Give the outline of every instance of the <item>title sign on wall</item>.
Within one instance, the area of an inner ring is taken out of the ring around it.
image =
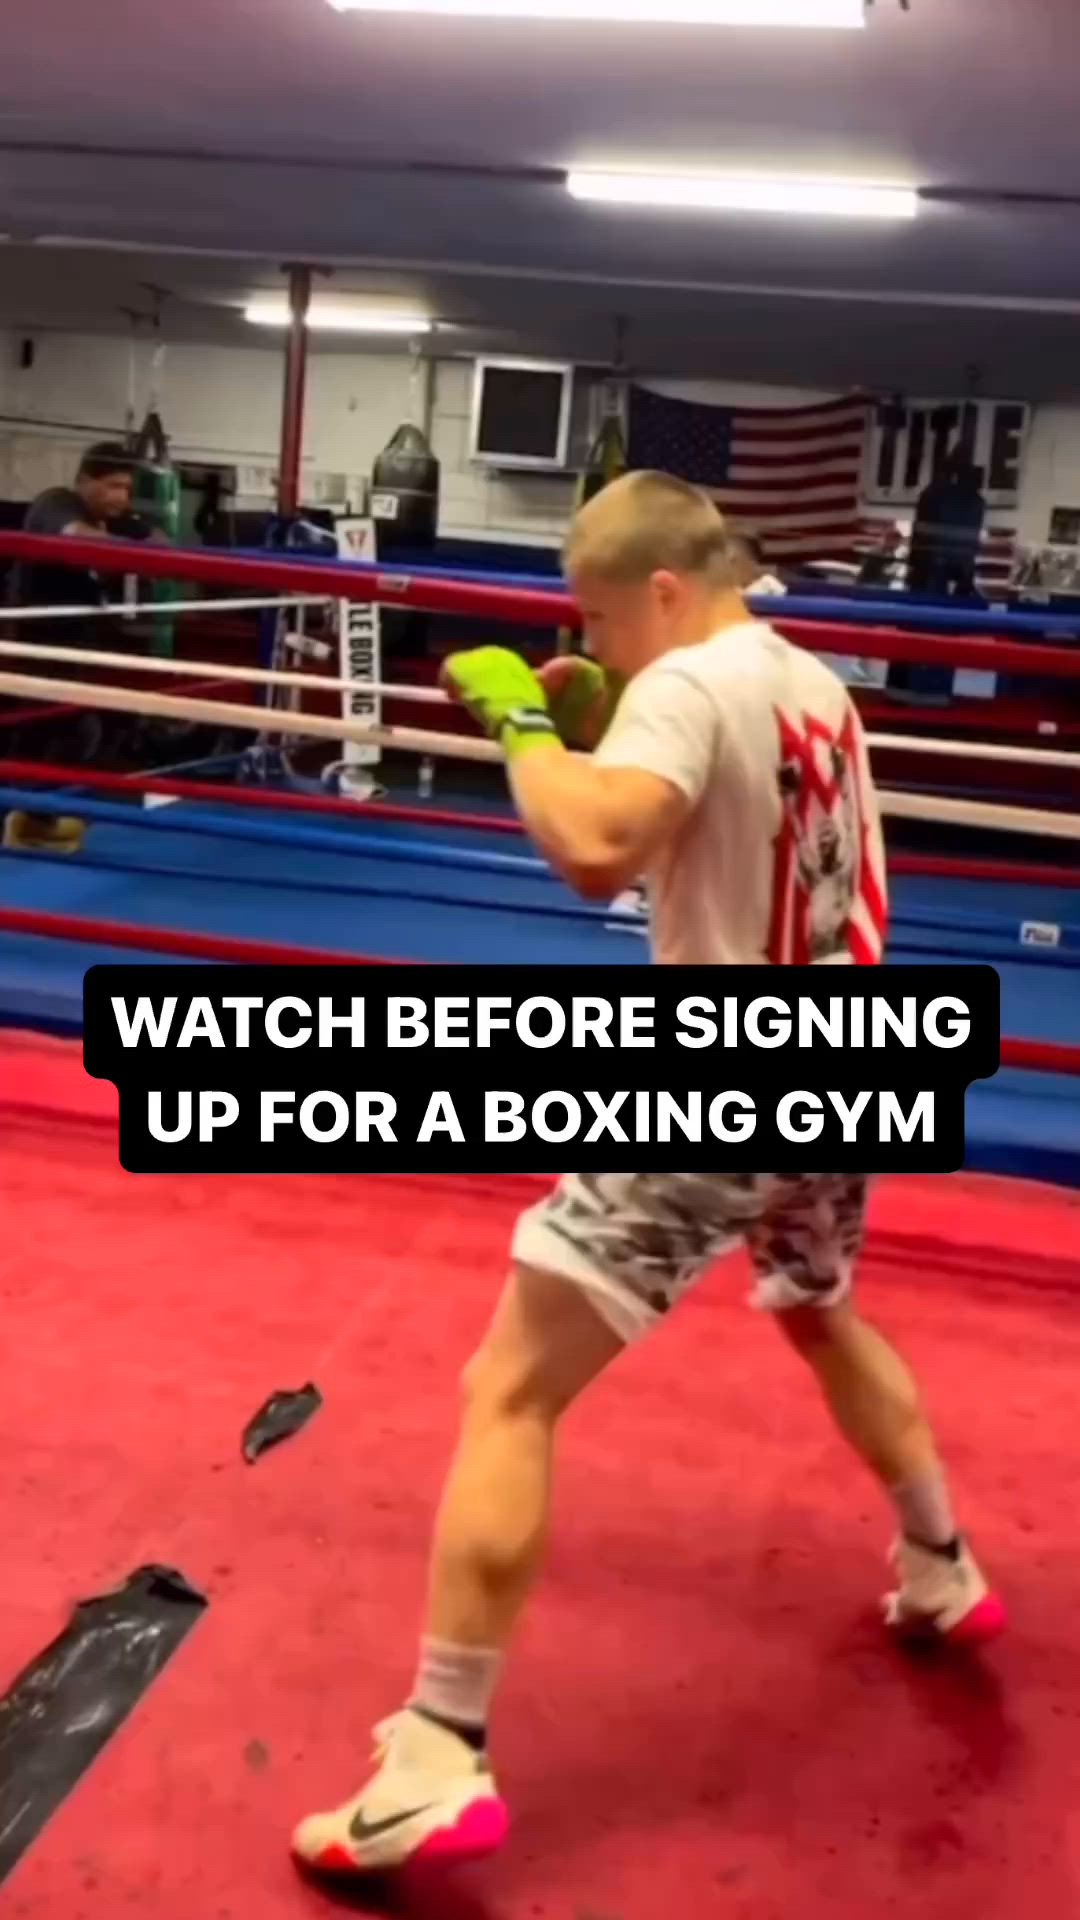
[[[942,459],[953,450],[961,448],[981,471],[983,492],[990,507],[1014,508],[1018,501],[1030,409],[1019,403],[970,400],[957,402],[927,401],[882,408],[871,431],[865,496],[869,504],[914,506]]]

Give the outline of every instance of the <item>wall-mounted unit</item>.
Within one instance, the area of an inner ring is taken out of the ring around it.
[[[573,385],[573,366],[564,363],[508,358],[478,359],[474,373],[470,453],[472,461],[499,469],[562,471],[567,466]]]

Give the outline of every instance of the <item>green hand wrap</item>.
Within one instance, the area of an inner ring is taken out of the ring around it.
[[[535,746],[558,745],[558,736],[548,708],[547,694],[537,676],[522,658],[510,649],[491,646],[477,648],[449,656],[443,667],[443,680],[452,687],[464,706],[490,736],[500,742],[509,760]]]
[[[626,677],[605,669],[591,659],[579,656],[575,662],[576,670],[565,686],[549,698],[550,711],[560,737],[567,746],[594,748],[608,731],[627,683]]]

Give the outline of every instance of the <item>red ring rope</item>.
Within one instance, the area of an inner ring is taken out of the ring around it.
[[[377,965],[411,964],[380,957],[334,952],[298,946],[170,929],[31,910],[0,908],[0,931],[168,954],[195,959],[257,965]]]
[[[898,662],[981,669],[1030,677],[1042,674],[1067,679],[1080,678],[1080,650],[1037,643],[1027,644],[993,638],[917,634],[899,628],[865,627],[784,617],[778,600],[778,611],[770,623],[789,640],[812,651]]]
[[[1000,1044],[1000,1066],[1047,1072],[1075,1075],[1080,1073],[1080,1046],[1064,1043],[1038,1041],[1029,1039],[1002,1037]]]
[[[176,578],[217,585],[273,589],[343,599],[380,602],[434,612],[513,621],[526,625],[558,628],[578,625],[581,619],[571,598],[560,590],[521,589],[404,573],[359,573],[334,562],[290,558],[286,567],[273,557],[234,556],[209,550],[169,548],[119,540],[110,543],[110,570],[153,578]],[[1080,680],[1080,649],[975,637],[922,635],[895,628],[784,618],[780,601],[773,619],[779,631],[800,645],[841,655],[988,669],[1025,675],[1044,674]],[[64,535],[50,536],[0,530],[0,554],[30,564],[67,566],[92,570],[101,565],[101,542]]]
[[[209,961],[269,965],[372,965],[417,964],[364,955],[334,953],[316,949],[154,927],[139,927],[126,923],[0,907],[0,931],[170,954]],[[1080,1046],[1023,1039],[1002,1038],[1000,1045],[1001,1066],[1080,1076]]]
[[[890,876],[898,874],[973,880],[980,881],[1080,888],[1080,866],[1030,865],[1020,862],[952,856],[938,856],[889,851],[888,868]]]
[[[56,704],[34,708],[28,707],[21,703],[17,703],[12,710],[0,712],[0,732],[13,730],[16,728],[25,727],[62,717],[71,718],[77,710],[69,704]]]
[[[291,557],[285,564],[271,556],[236,556],[205,549],[176,549],[114,539],[109,546],[109,572],[222,585],[311,594],[333,599],[373,600],[430,611],[513,619],[527,625],[562,627],[576,622],[576,611],[562,589],[544,590],[481,585],[402,572],[362,573],[332,562]],[[93,570],[102,565],[101,542],[67,535],[47,536],[7,530],[0,533],[0,554],[19,561],[46,566],[53,564]]]

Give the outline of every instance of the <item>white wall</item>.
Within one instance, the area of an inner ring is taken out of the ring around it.
[[[34,368],[22,373],[10,354],[3,412],[52,425],[3,428],[0,474],[6,492],[24,493],[70,469],[70,451],[93,437],[122,431],[130,401],[139,421],[155,397],[180,456],[235,461],[243,470],[252,497],[269,494],[277,456],[282,384],[280,355],[269,350],[182,345],[169,346],[157,377],[152,349],[140,342],[133,360],[127,340],[55,334],[37,337]],[[305,474],[327,471],[364,474],[376,449],[399,422],[408,403],[409,372],[407,359],[322,356],[313,359]]]
[[[69,479],[76,454],[90,438],[123,429],[131,385],[131,348],[124,337],[39,334],[33,369],[19,370],[17,335],[0,333],[0,415],[17,415],[27,426],[0,419],[0,497],[29,498],[43,487]],[[170,344],[160,375],[160,408],[179,457],[227,460],[240,468],[242,495],[254,505],[272,498],[277,453],[282,379],[280,346],[246,348]],[[423,400],[406,353],[313,352],[309,367],[303,485],[309,501],[357,499],[376,455],[403,420],[423,417]],[[573,480],[562,476],[506,476],[471,467],[466,457],[470,370],[465,361],[443,360],[433,370],[431,437],[442,466],[442,532],[545,544],[558,540],[572,504]],[[1036,546],[1046,541],[1052,506],[1080,506],[1080,408],[1057,406],[1036,410],[1028,452],[1019,513],[1020,539]],[[828,396],[809,390],[670,381],[657,384],[682,397],[722,404],[773,405],[809,403]],[[141,419],[154,391],[153,346],[144,340],[136,348],[133,386],[136,416]],[[30,426],[31,418],[57,423],[50,427]]]
[[[10,331],[0,328],[0,415],[9,412],[14,403],[13,384],[17,368],[18,343],[15,336]],[[0,422],[0,435],[5,431]]]
[[[241,497],[252,504],[268,501],[274,491],[282,393],[281,348],[170,345],[155,378],[152,348],[141,342],[136,349],[133,381],[130,343],[118,338],[55,334],[39,336],[32,370],[19,370],[16,339],[0,335],[0,413],[28,422],[0,421],[0,496],[22,498],[70,479],[74,459],[88,439],[122,431],[133,388],[135,417],[140,421],[155,394],[177,457],[228,461],[239,466]],[[311,356],[307,388],[303,476],[307,501],[359,499],[375,457],[403,421],[424,418],[423,378],[413,373],[407,353],[315,353]],[[448,534],[477,533],[545,542],[558,538],[572,503],[573,481],[564,476],[503,476],[472,468],[466,457],[470,370],[466,362],[442,361],[433,368],[431,437],[442,466],[442,528]]]
[[[1051,511],[1056,506],[1080,509],[1080,407],[1047,406],[1036,410],[1026,456],[1019,517],[1019,537],[1022,544],[1040,546],[1048,540]]]

